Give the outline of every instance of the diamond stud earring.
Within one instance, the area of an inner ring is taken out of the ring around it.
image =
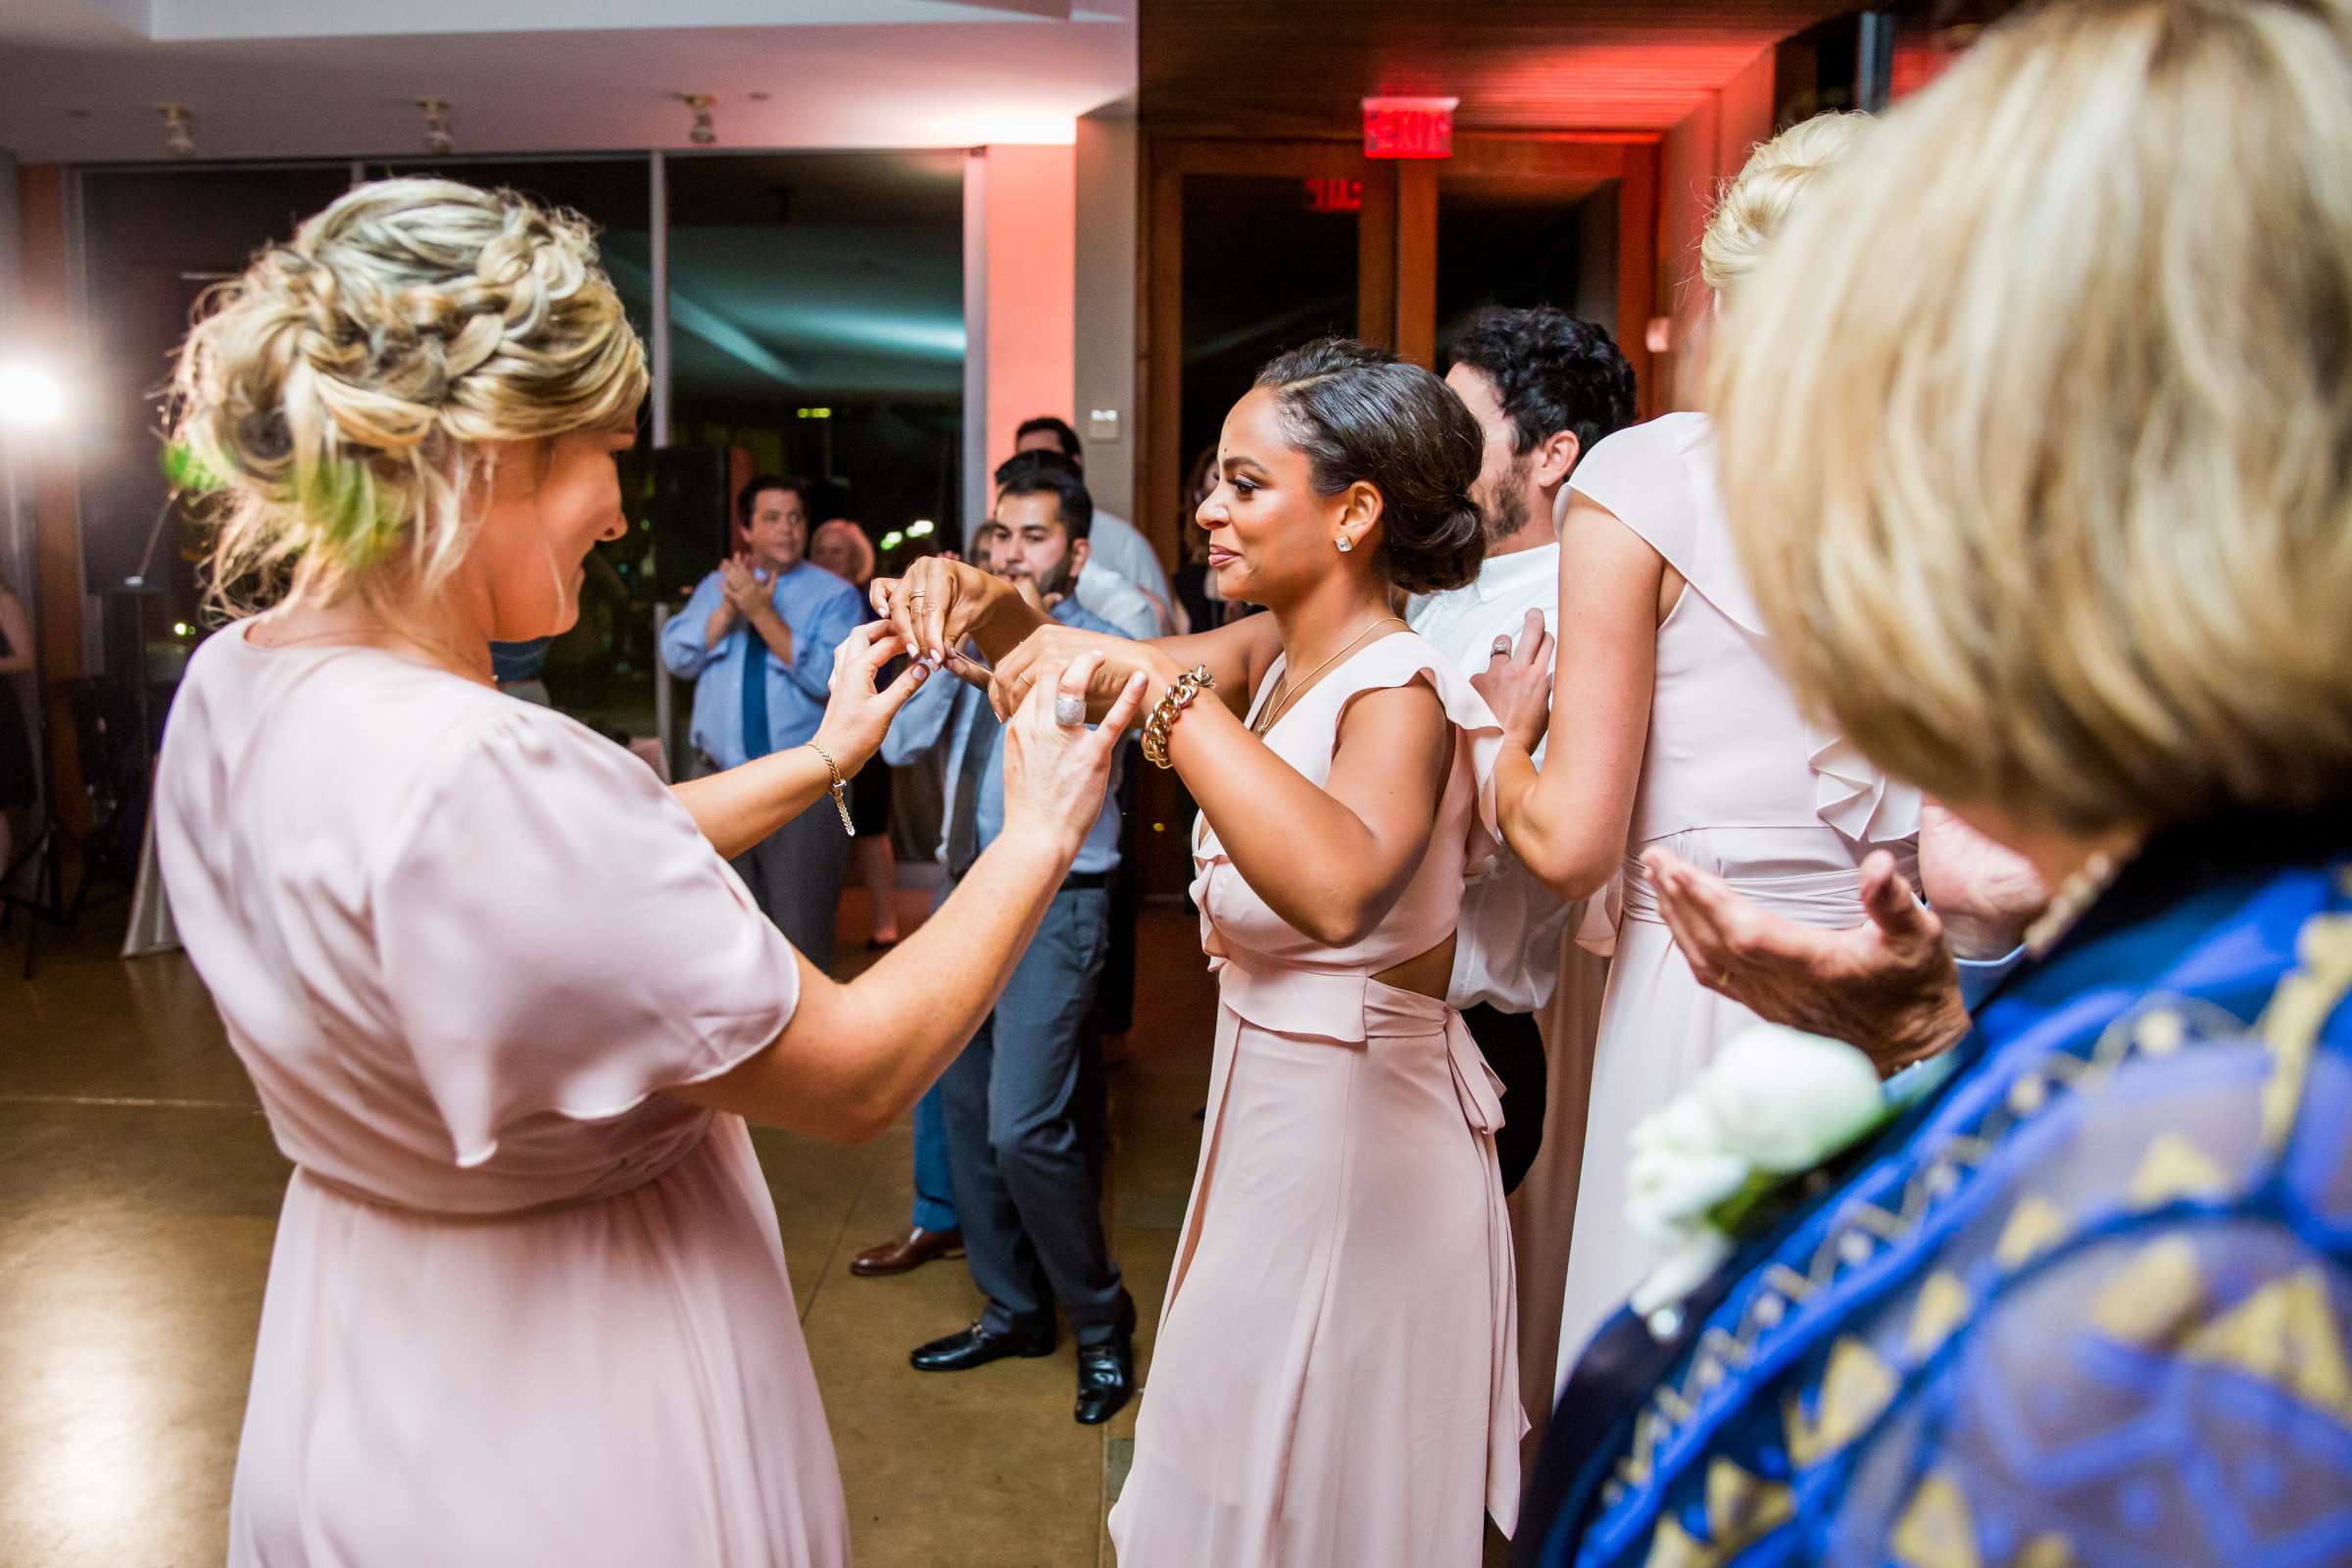
[[[1351,552],[1353,545],[1351,538],[1348,536],[1342,535],[1337,538],[1336,543],[1337,549],[1342,553]]]

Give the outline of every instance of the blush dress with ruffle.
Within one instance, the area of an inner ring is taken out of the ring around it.
[[[1425,858],[1379,928],[1348,949],[1324,948],[1285,923],[1243,879],[1203,818],[1195,828],[1193,892],[1221,999],[1202,1148],[1137,1423],[1133,1465],[1109,1523],[1122,1568],[1476,1568],[1488,1512],[1507,1531],[1516,1520],[1521,1434],[1512,1252],[1493,1136],[1503,1116],[1497,1085],[1453,1008],[1372,977],[1442,944],[1453,930],[1467,873],[1494,848],[1491,768],[1501,732],[1484,701],[1430,643],[1402,632],[1364,647],[1300,697],[1264,737],[1269,747],[1318,787],[1328,778],[1343,712],[1358,694],[1426,681],[1456,727],[1456,754]]]
[[[422,1564],[623,1568],[664,1563],[840,1568],[850,1560],[843,1494],[767,1191],[743,1122],[660,1093],[721,1074],[771,1043],[795,1012],[799,960],[691,819],[640,760],[562,715],[381,650],[255,646],[237,625],[199,648],[176,699],[159,769],[156,841],[180,930],[293,1170],[277,1226],[229,1512],[231,1568],[411,1568]]]

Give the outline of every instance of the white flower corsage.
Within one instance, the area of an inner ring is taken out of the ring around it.
[[[1729,1258],[1742,1235],[1788,1184],[1877,1130],[1942,1076],[1911,1073],[1892,1095],[1868,1056],[1849,1044],[1761,1022],[1737,1035],[1674,1100],[1637,1124],[1631,1135],[1627,1214],[1637,1231],[1670,1250],[1635,1291],[1629,1304],[1664,1336],[1679,1328],[1678,1304]]]

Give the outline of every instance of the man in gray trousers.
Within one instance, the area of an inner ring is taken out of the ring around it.
[[[988,1303],[979,1321],[911,1352],[918,1371],[960,1371],[1010,1355],[1045,1356],[1056,1348],[1055,1302],[1068,1314],[1078,1341],[1076,1420],[1091,1425],[1109,1419],[1132,1396],[1134,1305],[1108,1249],[1099,1204],[1105,1093],[1092,1010],[1108,941],[1108,886],[1118,861],[1119,817],[1115,775],[1097,819],[994,1011],[936,1087],[944,1116],[949,1166],[969,1267]],[[883,743],[882,760],[900,766],[935,747],[945,748],[944,860],[951,889],[1003,825],[1002,729],[983,690],[936,676],[907,701]],[[1066,466],[1009,466],[996,498],[994,564],[1061,623],[1115,636],[1119,630],[1080,608],[1070,588],[1085,564],[1092,508],[1083,483]]]

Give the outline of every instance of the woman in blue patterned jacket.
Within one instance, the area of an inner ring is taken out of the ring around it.
[[[2084,0],[1998,26],[1819,186],[1722,321],[1712,381],[1725,493],[1751,581],[1795,688],[1873,759],[2033,862],[2054,894],[2020,969],[1984,1006],[1931,1087],[1877,1137],[1792,1183],[1735,1233],[1732,1262],[1685,1296],[1609,1322],[1565,1387],[1518,1537],[1523,1560],[1550,1565],[2352,1563],[2352,18],[2338,0]]]

